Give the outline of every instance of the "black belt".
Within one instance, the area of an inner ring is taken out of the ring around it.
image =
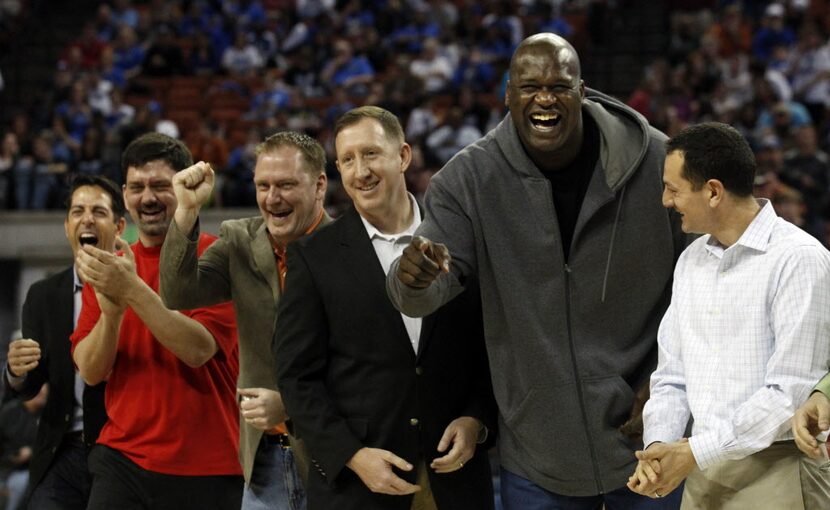
[[[268,443],[273,445],[277,445],[284,449],[287,449],[291,447],[289,435],[280,433],[282,434],[263,434],[263,439]]]

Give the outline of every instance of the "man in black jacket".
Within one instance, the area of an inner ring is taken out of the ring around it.
[[[386,297],[384,276],[396,254],[406,246],[421,218],[420,209],[405,188],[404,174],[411,160],[411,150],[394,115],[378,107],[362,107],[343,114],[334,129],[338,171],[354,206],[333,224],[289,246],[285,292],[280,301],[274,345],[278,386],[297,435],[305,441],[313,461],[307,486],[308,510],[490,510],[494,505],[485,443],[494,436],[495,406],[486,359],[478,292],[471,288],[436,313],[422,319],[410,319],[397,312]]]
[[[62,509],[85,509],[90,486],[90,479],[86,464],[87,448],[94,443],[106,419],[103,397],[104,383],[91,387],[84,385],[74,368],[70,352],[70,337],[81,306],[80,293],[82,285],[73,266],[37,282],[29,288],[22,312],[22,338],[10,343],[4,380],[11,394],[25,400],[34,397],[48,381],[51,390],[40,422],[30,466],[29,488],[27,492],[30,508],[39,510]],[[90,243],[102,249],[113,250],[116,236],[122,232],[125,226],[123,197],[112,182],[101,177],[82,175],[73,180],[64,227],[74,256],[82,244]]]

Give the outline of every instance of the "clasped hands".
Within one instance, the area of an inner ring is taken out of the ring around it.
[[[85,282],[90,284],[93,288],[103,313],[117,314],[123,311],[127,305],[127,300],[130,295],[135,283],[139,280],[136,273],[134,255],[128,243],[118,236],[115,241],[115,248],[121,252],[121,255],[102,250],[92,245],[84,245],[78,252],[76,258],[76,267],[79,277]]]
[[[688,440],[684,438],[679,441],[671,443],[653,443],[643,451],[637,451],[635,455],[639,461],[634,473],[629,479],[627,486],[632,491],[651,498],[660,498],[670,493],[682,483],[696,465]]]

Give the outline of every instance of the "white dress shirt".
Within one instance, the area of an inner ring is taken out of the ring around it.
[[[698,239],[682,253],[675,270],[672,300],[658,332],[659,364],[651,379],[651,397],[644,408],[644,443],[677,441],[683,436],[690,414],[695,420],[689,443],[697,464],[701,470],[721,461],[741,459],[778,441],[792,438],[789,421],[797,408],[807,399],[816,381],[825,374],[830,356],[830,254],[817,240],[777,216],[768,201],[760,200],[761,210],[735,244],[725,249],[709,234]]]
[[[394,234],[385,234],[381,232],[361,216],[363,223],[385,275],[387,275],[393,261],[402,255],[403,251],[411,241],[417,228],[422,223],[420,210],[413,196],[407,192],[413,211],[413,218],[411,223],[404,231]],[[402,319],[415,353],[417,355],[422,322],[422,318],[414,318],[401,314]]]

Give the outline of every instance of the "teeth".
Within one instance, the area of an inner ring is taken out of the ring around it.
[[[555,120],[559,118],[558,114],[533,114],[532,117],[534,120],[545,121]]]

